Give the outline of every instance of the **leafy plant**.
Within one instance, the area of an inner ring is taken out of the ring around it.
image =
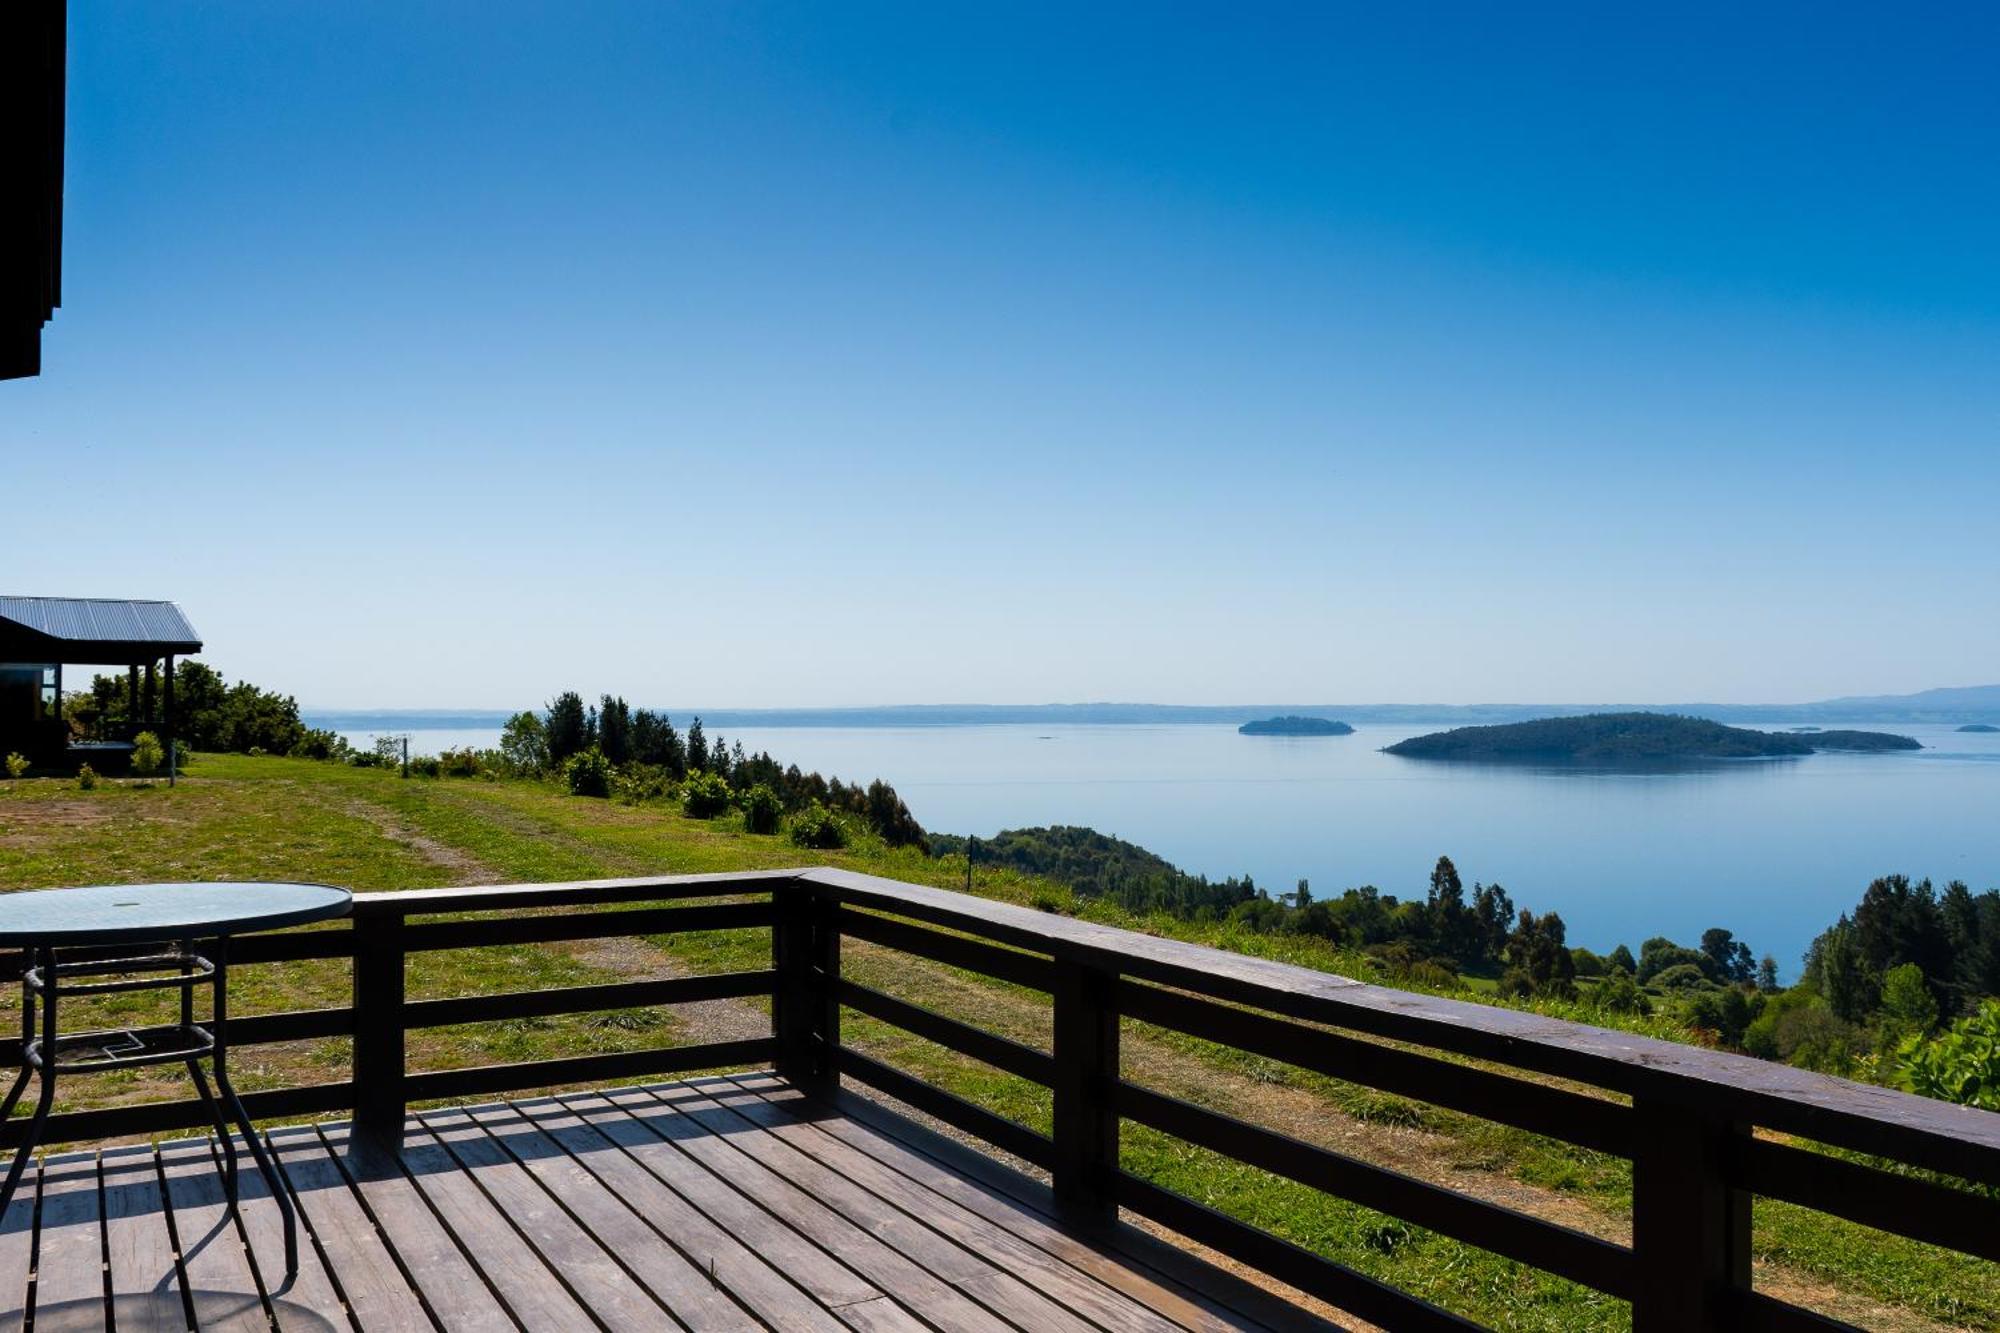
[[[727,782],[712,772],[698,771],[691,774],[682,789],[683,810],[690,818],[709,819],[721,814],[729,808],[732,802],[732,793]]]
[[[574,796],[608,798],[610,794],[612,771],[610,763],[598,747],[592,746],[570,756],[563,766],[564,779],[570,793]]]
[[[79,788],[86,791],[94,790],[98,781],[98,776],[89,764],[85,763],[78,769],[77,782]]]
[[[31,766],[29,760],[23,755],[17,752],[11,752],[5,756],[5,769],[10,778],[18,779],[24,777]]]
[[[815,804],[793,819],[788,835],[793,844],[802,848],[821,850],[841,849],[848,845],[848,837],[845,825],[826,807]]]
[[[2000,1112],[2000,1000],[1988,999],[1971,1015],[1960,1020],[1929,1042],[1914,1036],[1905,1041],[1898,1052],[1904,1082],[1910,1090],[1922,1095]]]
[[[466,747],[445,750],[437,756],[441,775],[451,777],[477,777],[481,770],[479,754],[473,747]]]
[[[130,761],[131,771],[139,777],[151,777],[160,772],[165,763],[165,752],[159,738],[151,731],[137,733]]]
[[[767,784],[759,783],[746,792],[742,800],[746,828],[749,833],[771,835],[778,833],[783,809],[782,801],[776,791]]]

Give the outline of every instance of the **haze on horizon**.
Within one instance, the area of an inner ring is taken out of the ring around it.
[[[1248,700],[1788,702],[2000,678],[2000,246],[2000,83],[1989,76],[2000,14],[1975,7],[1705,6],[1648,16],[1593,7],[1175,11],[613,4],[288,6],[73,2],[63,308],[47,331],[42,378],[0,385],[2,592],[174,598],[209,640],[208,661],[322,708],[524,708],[563,688],[736,707],[1110,699],[1209,704]]]

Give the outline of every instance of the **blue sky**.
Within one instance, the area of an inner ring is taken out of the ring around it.
[[[65,293],[38,380],[0,384],[7,591],[175,597],[205,632],[215,664],[322,706],[525,706],[568,684],[664,705],[752,706],[964,701],[1781,700],[2000,680],[2000,80],[2000,22],[1985,7],[1671,6],[1135,7],[72,3]]]

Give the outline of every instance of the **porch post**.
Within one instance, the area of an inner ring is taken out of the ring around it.
[[[174,719],[174,658],[169,654],[164,661],[162,742],[166,749],[170,788],[176,784],[177,766],[173,737]]]

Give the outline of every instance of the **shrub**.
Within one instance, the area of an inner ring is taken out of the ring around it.
[[[83,790],[92,790],[97,786],[98,776],[90,765],[86,763],[80,767],[77,776],[78,787]]]
[[[1637,985],[1630,971],[1612,970],[1595,988],[1592,999],[1596,1007],[1609,1013],[1643,1015],[1651,1012],[1651,1003]]]
[[[5,769],[10,778],[18,779],[24,777],[31,766],[26,757],[17,752],[6,754],[5,761]]]
[[[716,773],[705,771],[692,773],[682,788],[683,811],[690,817],[698,819],[710,819],[726,811],[732,803],[732,793],[727,782]]]
[[[773,835],[778,832],[783,808],[781,800],[776,791],[767,784],[759,783],[751,788],[744,796],[742,802],[747,830],[751,833]]]
[[[353,766],[365,768],[373,768],[386,766],[382,756],[372,749],[362,750],[352,750],[347,757],[347,762]]]
[[[294,757],[325,761],[338,761],[346,758],[351,748],[346,740],[332,731],[323,729],[306,729],[289,752]]]
[[[574,796],[608,798],[611,791],[611,766],[599,748],[592,746],[570,756],[563,766],[564,779],[570,793]]]
[[[788,835],[793,844],[802,848],[821,850],[840,849],[848,845],[846,826],[824,805],[814,804],[793,819]]]
[[[427,756],[412,757],[409,767],[411,773],[422,777],[435,779],[442,775],[442,767],[440,759],[436,756]]]
[[[1933,1040],[1926,1041],[1917,1036],[1906,1040],[1899,1053],[1901,1072],[1906,1086],[1917,1094],[2000,1112],[2000,1000],[1986,999],[1977,1012],[1957,1022]]]
[[[165,763],[165,752],[157,735],[149,731],[137,733],[130,761],[131,771],[135,776],[150,777],[160,772]]]
[[[436,758],[441,775],[449,777],[476,777],[481,771],[480,755],[474,748],[469,746],[444,751]]]
[[[1662,991],[1709,989],[1713,984],[1700,966],[1690,963],[1677,963],[1655,974],[1651,983]]]

